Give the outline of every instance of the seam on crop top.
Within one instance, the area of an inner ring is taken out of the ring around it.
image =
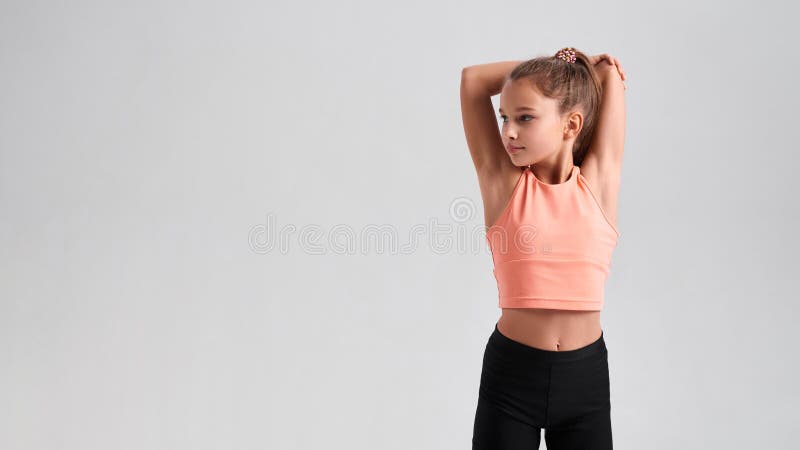
[[[578,175],[583,179],[584,183],[583,183],[587,190],[590,194],[594,202],[598,207],[606,222],[612,229],[616,233],[617,237],[620,237],[620,234],[618,230],[613,224],[608,217],[606,213],[594,194],[591,189],[588,182],[582,174]]]
[[[510,212],[513,201],[517,194],[518,189],[522,183],[523,178],[526,174],[524,168],[520,171],[520,175],[516,183],[511,195],[503,209],[501,213],[492,225],[487,228],[491,228],[499,224],[500,222],[508,212]]]
[[[598,260],[590,258],[559,258],[544,257],[540,258],[522,258],[507,260],[502,260],[497,262],[498,265],[503,264],[524,261],[539,261],[546,262],[550,261],[555,262],[582,262],[594,264],[603,266],[607,266],[608,264]]]
[[[562,296],[556,297],[532,296],[511,296],[507,295],[505,296],[500,296],[499,299],[512,300],[538,300],[553,301],[576,302],[597,303],[601,303],[605,300],[599,300],[595,298],[585,299],[587,298],[566,297]]]

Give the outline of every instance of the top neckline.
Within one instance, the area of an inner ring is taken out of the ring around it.
[[[574,183],[579,171],[579,166],[573,164],[573,168],[571,170],[569,178],[564,182],[552,184],[546,183],[538,179],[529,166],[525,166],[525,170],[529,171],[536,183],[547,188],[559,188],[562,186]]]

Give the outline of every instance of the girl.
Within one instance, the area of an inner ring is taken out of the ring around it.
[[[599,316],[604,302],[603,289],[619,234],[616,221],[625,125],[625,74],[616,58],[603,54],[590,57],[568,46],[550,57],[475,65],[462,69],[461,104],[465,136],[478,177],[502,314],[488,340],[484,354],[472,441],[473,450],[538,449],[543,428],[548,450],[583,449],[612,449],[609,377],[606,348]],[[490,97],[498,93],[502,130],[498,129]]]

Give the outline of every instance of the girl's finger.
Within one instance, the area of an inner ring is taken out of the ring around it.
[[[624,85],[624,81],[626,77],[625,73],[618,58],[612,56],[608,54],[603,54],[603,57],[609,61],[609,63],[614,65],[617,69],[620,76],[623,81],[623,85]]]
[[[618,70],[618,71],[623,80],[626,78],[625,73],[618,61],[616,65]]]
[[[625,77],[626,79],[624,70],[621,65],[621,64],[618,59],[615,58],[616,64],[621,75],[624,81]]]

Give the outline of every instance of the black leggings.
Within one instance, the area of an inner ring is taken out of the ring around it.
[[[612,438],[610,414],[610,391],[607,352],[602,332],[597,340],[581,348],[564,351],[553,351],[532,347],[509,338],[500,333],[496,324],[489,339],[484,354],[472,441],[473,450],[530,450],[539,449],[541,429],[544,429],[547,450],[579,449],[583,450],[612,449]]]

